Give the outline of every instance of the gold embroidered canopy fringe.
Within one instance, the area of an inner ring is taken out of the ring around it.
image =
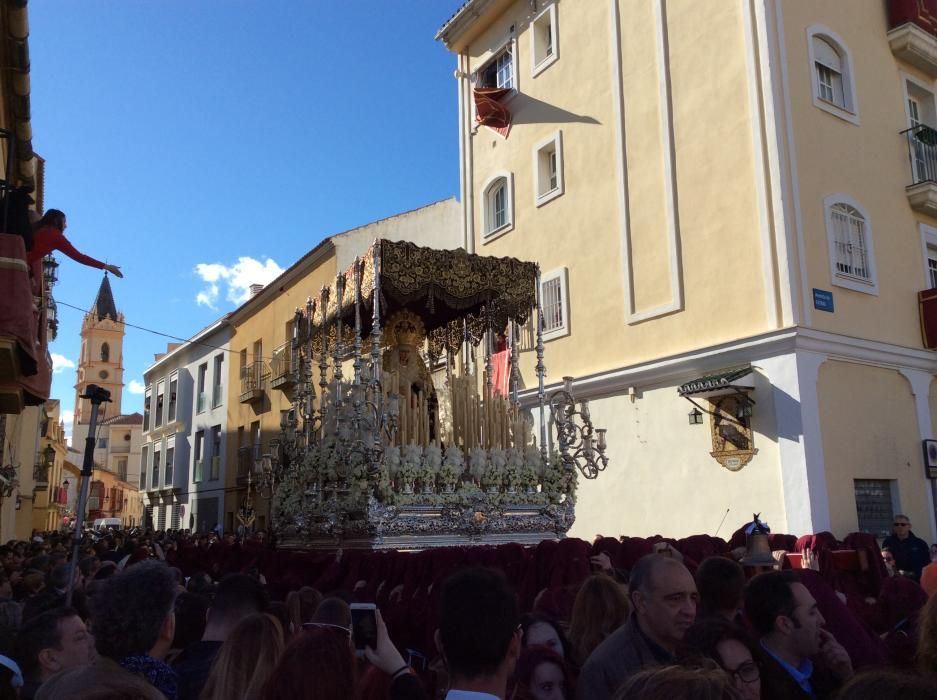
[[[375,285],[375,254],[379,256],[380,317],[385,319],[397,311],[408,310],[418,315],[426,327],[430,354],[439,356],[447,349],[454,354],[458,352],[465,335],[476,345],[480,342],[489,321],[494,329],[506,329],[509,319],[524,325],[536,304],[537,264],[507,257],[501,258],[469,254],[464,249],[438,250],[418,246],[412,243],[377,240],[356,263],[360,265],[362,309],[361,320],[363,337],[370,333]],[[324,317],[320,308],[315,315],[314,338],[324,323],[333,329],[340,307],[346,332],[351,331],[355,316],[354,264],[344,274],[343,295],[340,305],[337,298],[337,282],[330,286]]]

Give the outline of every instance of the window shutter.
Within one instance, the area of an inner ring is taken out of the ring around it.
[[[821,64],[842,75],[842,61],[840,56],[836,50],[826,41],[819,37],[814,36],[813,39],[815,61]]]

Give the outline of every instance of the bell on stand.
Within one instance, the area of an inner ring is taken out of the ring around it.
[[[746,553],[740,563],[745,567],[767,567],[773,569],[777,563],[772,554],[769,539],[770,529],[758,519],[761,514],[754,514],[752,523],[746,537]]]

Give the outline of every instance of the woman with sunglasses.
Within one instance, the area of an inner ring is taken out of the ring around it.
[[[733,686],[742,700],[761,700],[761,679],[756,650],[742,629],[722,618],[706,617],[699,620],[687,630],[681,657],[689,661],[703,657],[715,661],[731,678]]]

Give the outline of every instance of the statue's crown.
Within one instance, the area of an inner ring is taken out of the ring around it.
[[[418,347],[422,344],[426,334],[422,320],[415,314],[409,311],[398,311],[388,319],[384,337],[385,343],[389,346],[409,346]]]

